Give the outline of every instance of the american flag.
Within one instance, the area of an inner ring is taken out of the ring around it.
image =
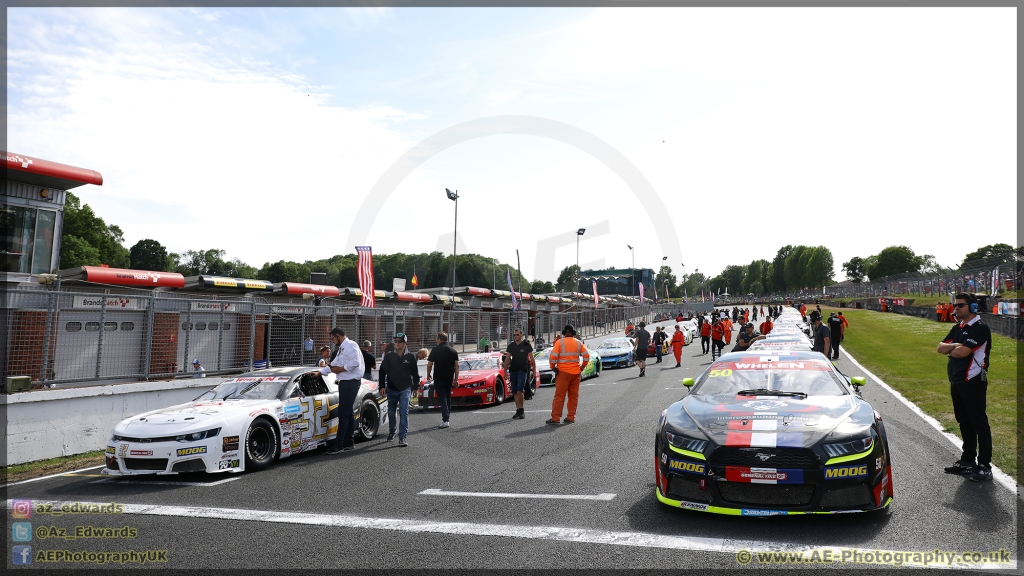
[[[592,280],[592,284],[594,299],[594,303],[595,309],[598,308],[599,304],[599,298],[598,293],[597,284],[596,280]]]
[[[356,246],[358,257],[357,274],[360,290],[362,294],[360,306],[371,308],[376,308],[375,299],[374,276],[372,258],[372,250],[370,246]]]
[[[519,310],[519,301],[517,298],[513,283],[511,279],[510,272],[508,268],[506,268],[506,277],[511,293],[513,311]]]

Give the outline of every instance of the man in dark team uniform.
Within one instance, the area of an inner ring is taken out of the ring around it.
[[[827,322],[830,333],[830,340],[831,350],[826,352],[831,358],[838,359],[843,327],[842,320],[837,316],[835,312],[831,312]]]
[[[639,377],[644,377],[645,373],[647,353],[650,342],[651,336],[650,332],[645,329],[646,323],[642,321],[638,324],[634,334],[636,341],[636,351],[635,353],[636,363],[640,370]]]
[[[810,315],[810,319],[812,326],[812,331],[813,341],[812,350],[824,354],[828,355],[831,349],[830,336],[830,330],[821,322],[821,315],[816,311],[812,311]]]
[[[458,352],[449,345],[447,332],[438,332],[436,339],[437,345],[429,352],[426,373],[427,380],[433,380],[434,391],[438,396],[442,419],[442,423],[437,427],[442,428],[450,428],[451,397],[453,385],[458,380],[459,366]]]
[[[513,341],[508,345],[504,359],[504,369],[509,371],[510,384],[515,397],[516,411],[512,419],[525,419],[524,400],[525,391],[528,379],[534,377],[533,360],[533,349],[529,342],[525,341],[521,329],[516,329],[513,334]]]
[[[987,375],[991,345],[991,330],[977,315],[978,305],[971,295],[962,293],[955,296],[954,310],[959,323],[952,328],[946,338],[938,345],[937,352],[948,356],[947,375],[951,384],[950,390],[955,418],[960,426],[963,445],[962,457],[951,466],[944,468],[945,473],[968,475],[971,481],[991,481],[992,436],[986,412]]]

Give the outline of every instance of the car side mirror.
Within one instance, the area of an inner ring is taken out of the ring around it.
[[[850,380],[852,385],[859,386],[864,386],[866,383],[866,378],[864,377],[852,377]]]
[[[682,379],[682,385],[686,387],[692,387],[695,383],[694,379],[692,378],[686,378]]]

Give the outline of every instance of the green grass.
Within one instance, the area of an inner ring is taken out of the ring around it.
[[[959,436],[959,427],[953,415],[946,370],[947,358],[935,352],[937,345],[947,334],[951,325],[914,317],[863,310],[842,309],[849,322],[843,345],[861,364],[941,423],[949,431]],[[1017,478],[1017,452],[1018,436],[1016,415],[1018,402],[1017,371],[1018,341],[993,333],[987,396],[987,412],[993,435],[993,462],[1008,475]]]
[[[95,451],[64,457],[60,457],[9,466],[3,469],[3,475],[8,478],[15,476],[22,476],[28,473],[32,473],[51,468],[59,471],[65,469],[69,470],[74,468],[78,464],[83,464],[88,465],[87,462],[95,460],[104,456],[104,451]]]

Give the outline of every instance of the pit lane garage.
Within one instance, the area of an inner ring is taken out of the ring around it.
[[[239,472],[266,468],[276,460],[317,449],[336,436],[338,425],[338,390],[333,373],[325,377],[311,372],[308,367],[290,367],[255,371],[228,379],[191,402],[145,413],[126,419],[116,425],[106,447],[104,475],[173,474],[185,472]],[[376,382],[363,379],[352,410],[357,422],[357,435],[369,440],[386,421],[387,409],[386,399],[378,394]]]
[[[755,516],[876,511],[888,513],[893,498],[890,453],[881,415],[860,396],[864,378],[846,378],[821,353],[801,351],[776,351],[759,353],[740,352],[723,355],[695,380],[686,377],[682,383],[692,389],[689,394],[663,411],[658,422],[655,443],[656,496],[660,502],[673,507],[731,515]]]

